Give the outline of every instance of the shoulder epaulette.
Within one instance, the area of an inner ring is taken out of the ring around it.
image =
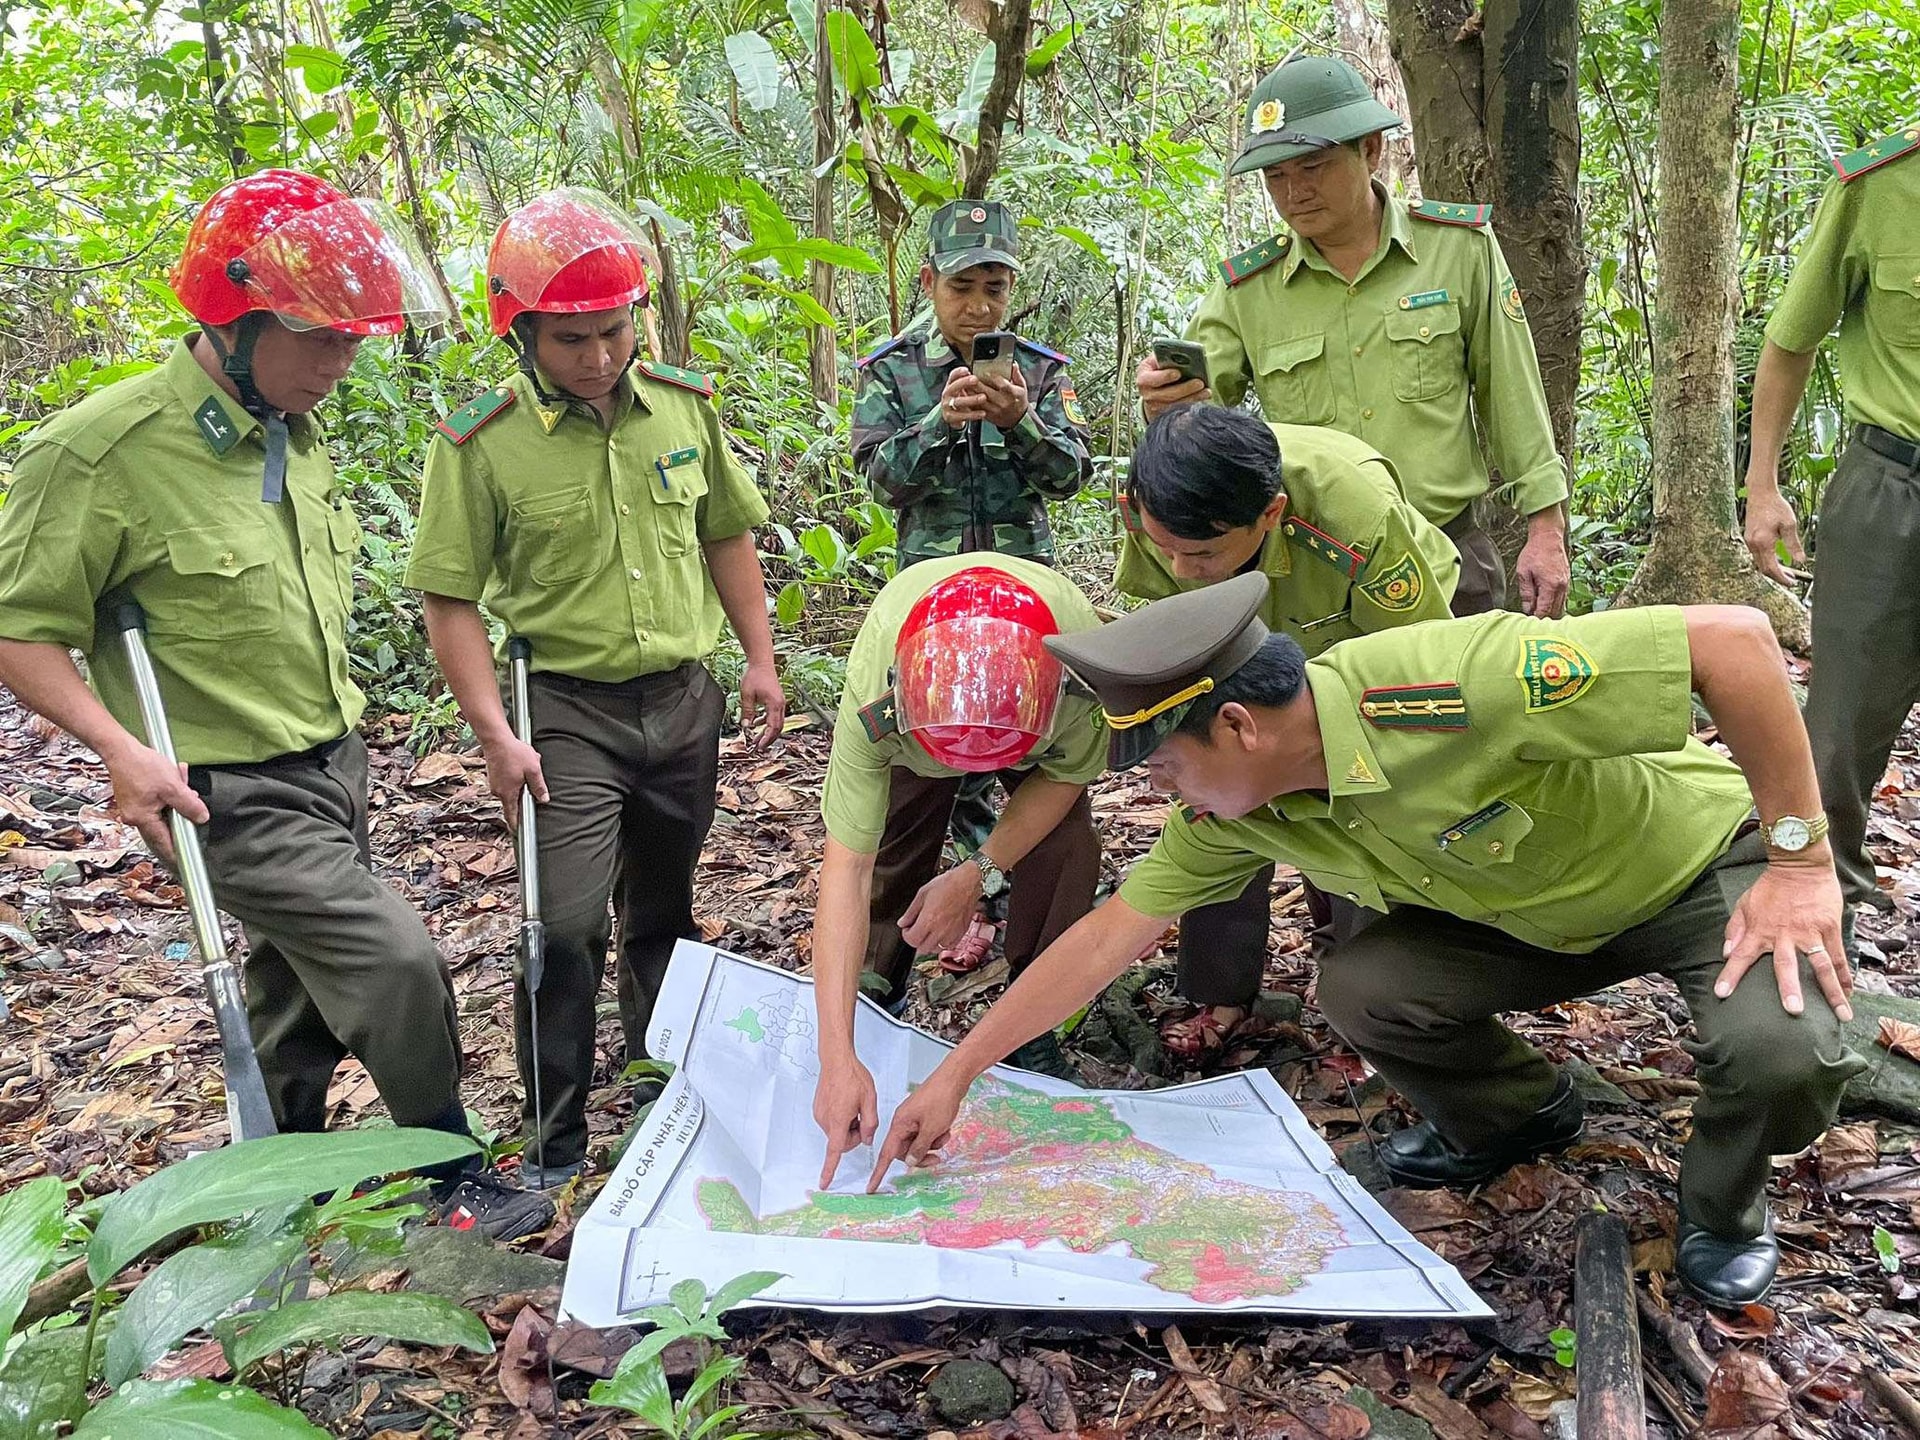
[[[889,338],[867,354],[856,361],[856,368],[863,368],[916,339],[925,338],[910,332],[906,332]]]
[[[1341,542],[1296,516],[1287,518],[1282,525],[1283,532],[1288,539],[1346,575],[1349,580],[1357,578],[1367,565],[1367,557],[1362,551]]]
[[[483,392],[447,415],[437,423],[436,430],[456,445],[460,445],[512,404],[516,393],[506,385],[500,385]]]
[[[898,715],[894,693],[891,689],[882,696],[857,711],[859,720],[869,741],[876,744],[889,736],[899,733]]]
[[[1071,363],[1068,356],[1042,343],[1020,336],[1018,340],[1019,345],[1059,364],[1064,365]]]
[[[1290,243],[1290,236],[1281,233],[1246,250],[1218,262],[1218,269],[1228,287],[1236,285],[1283,257]]]
[[[713,379],[706,374],[654,361],[643,361],[636,368],[642,373],[655,380],[694,392],[710,399],[715,389]]]
[[[1424,200],[1408,207],[1408,213],[1417,218],[1438,223],[1467,227],[1485,226],[1491,222],[1492,204],[1457,203],[1431,200]]]
[[[1867,146],[1855,150],[1832,161],[1839,179],[1844,183],[1894,160],[1920,149],[1920,123],[1905,128]]]
[[[97,465],[135,427],[163,410],[165,397],[151,391],[140,392],[109,406],[103,401],[108,391],[102,390],[87,398],[104,397],[93,413],[81,415],[78,406],[47,422],[32,432],[36,443],[60,442],[68,453],[86,465]]]

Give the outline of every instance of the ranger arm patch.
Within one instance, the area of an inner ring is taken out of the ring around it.
[[[1600,673],[1589,655],[1576,642],[1561,636],[1525,638],[1516,675],[1522,682],[1526,695],[1526,710],[1530,713],[1542,712],[1572,703],[1592,688]]]
[[[1370,567],[1368,579],[1357,588],[1380,609],[1398,613],[1414,609],[1420,602],[1423,592],[1423,584],[1419,567],[1411,553],[1404,553],[1389,565]]]

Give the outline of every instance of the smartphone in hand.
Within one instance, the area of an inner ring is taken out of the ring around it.
[[[991,378],[1004,382],[1010,380],[1015,360],[1016,336],[1012,331],[990,331],[977,334],[972,341],[969,369],[975,376],[983,379]]]
[[[1156,364],[1160,369],[1177,371],[1184,379],[1197,379],[1211,389],[1205,347],[1197,343],[1171,339],[1161,339],[1153,342],[1152,353]]]

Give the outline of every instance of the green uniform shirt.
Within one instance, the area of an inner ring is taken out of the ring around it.
[[[876,853],[885,826],[891,769],[898,766],[925,777],[945,777],[961,773],[938,763],[908,734],[894,733],[871,739],[860,712],[889,694],[898,634],[914,604],[938,581],[977,565],[1000,570],[1029,585],[1048,604],[1061,633],[1095,630],[1101,622],[1091,604],[1069,580],[1046,566],[1017,557],[971,554],[925,560],[900,573],[875,598],[849,653],[844,691],[836,719],[823,795],[823,815],[829,835],[857,853]],[[1097,701],[1070,689],[1060,700],[1050,735],[1015,769],[1039,769],[1047,778],[1075,785],[1087,785],[1105,770],[1106,734]]]
[[[1489,226],[1437,219],[1438,210],[1483,216],[1483,207],[1422,205],[1417,215],[1375,185],[1384,207],[1380,247],[1351,284],[1323,259],[1312,243],[1284,234],[1222,264],[1223,277],[1206,295],[1189,329],[1190,338],[1205,345],[1213,393],[1223,405],[1239,405],[1251,384],[1269,421],[1331,426],[1363,439],[1393,462],[1409,499],[1435,524],[1446,524],[1489,489],[1488,458],[1502,474],[1507,502],[1527,515],[1567,498],[1565,466],[1557,453],[1530,331],[1501,249]],[[1485,429],[1490,453],[1483,457],[1475,432],[1476,419]]]
[[[742,534],[765,520],[770,511],[752,481],[729,451],[716,409],[702,389],[655,377],[637,366],[620,384],[610,426],[584,402],[545,407],[522,372],[444,421],[428,450],[418,527],[405,582],[414,589],[484,604],[512,633],[532,641],[534,670],[615,683],[667,670],[711,652],[724,616],[699,546]]]
[[[1237,894],[1248,877],[1269,861],[1289,862],[1320,888],[1377,911],[1391,904],[1425,906],[1497,928],[1529,944],[1570,953],[1587,952],[1665,909],[1725,849],[1753,806],[1738,767],[1690,738],[1690,657],[1683,616],[1677,608],[1656,606],[1551,622],[1507,613],[1362,637],[1310,661],[1307,670],[1329,767],[1329,794],[1294,793],[1240,819],[1171,817],[1152,851],[1126,878],[1120,896],[1145,914],[1171,916]]]
[[[0,518],[0,637],[66,645],[86,654],[94,690],[115,718],[137,737],[146,734],[110,606],[130,597],[145,609],[152,656],[177,753],[187,763],[222,764],[264,760],[340,738],[359,719],[365,700],[350,677],[344,639],[352,603],[352,563],[361,534],[312,420],[290,416],[283,501],[263,504],[264,429],[215,384],[183,339],[161,366],[98,391],[33,431],[21,452]]]
[[[1782,349],[1802,354],[1814,350],[1839,321],[1837,351],[1848,417],[1920,441],[1920,157],[1920,149],[1910,149],[1905,156],[1848,180],[1837,178],[1826,189],[1788,284],[1766,328],[1766,337]],[[1892,139],[1904,144],[1906,131]]]
[[[1282,521],[1267,537],[1256,564],[1272,581],[1263,617],[1269,629],[1293,635],[1310,657],[1352,636],[1449,616],[1449,604],[1458,582],[1459,556],[1451,540],[1403,497],[1391,464],[1364,443],[1330,428],[1275,424],[1286,503]],[[1177,579],[1165,554],[1129,525],[1118,562],[1115,585],[1124,594],[1151,601],[1199,587],[1202,582]]]

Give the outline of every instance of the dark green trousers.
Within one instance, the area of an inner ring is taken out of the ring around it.
[[[1505,608],[1506,599],[1506,571],[1504,562],[1491,538],[1475,519],[1474,506],[1470,505],[1440,528],[1454,543],[1460,558],[1458,584],[1449,609],[1457,619]]]
[[[531,1017],[523,985],[516,985],[516,1042],[529,1140],[538,1121],[548,1168],[583,1160],[588,1139],[585,1111],[594,1071],[597,1002],[611,937],[610,899],[618,915],[617,996],[629,1062],[644,1056],[646,1028],[677,939],[698,937],[692,913],[694,872],[715,812],[723,692],[701,663],[691,661],[671,671],[614,684],[536,673],[529,683],[534,735],[550,797],[536,815],[547,966],[539,995],[542,1118],[534,1115]]]
[[[1694,1022],[1695,1038],[1687,1043],[1701,1085],[1681,1173],[1681,1205],[1686,1218],[1725,1238],[1748,1238],[1761,1233],[1770,1157],[1808,1146],[1830,1124],[1846,1081],[1862,1064],[1844,1045],[1841,1028],[1802,962],[1807,1008],[1798,1018],[1782,1010],[1771,966],[1764,958],[1725,1001],[1713,994],[1727,922],[1737,901],[1764,869],[1764,849],[1755,835],[1742,840],[1665,911],[1587,955],[1566,955],[1530,946],[1497,930],[1425,908],[1399,907],[1336,949],[1319,970],[1318,1004],[1330,1023],[1456,1147],[1481,1150],[1518,1127],[1548,1100],[1556,1080],[1553,1065],[1494,1018],[1502,1012],[1532,1010],[1592,993],[1635,976],[1658,972],[1674,980]]]
[[[1268,865],[1254,875],[1239,897],[1194,909],[1181,918],[1177,951],[1176,989],[1185,999],[1202,1006],[1251,1006],[1259,991],[1269,944],[1274,866]],[[1316,958],[1377,919],[1379,913],[1354,904],[1341,895],[1326,893],[1302,877],[1301,881],[1313,926],[1312,941]]]
[[[357,734],[324,747],[258,764],[190,768],[189,781],[209,806],[210,822],[202,833],[216,902],[243,925],[248,942],[245,987],[252,1033],[278,1127],[291,1132],[324,1129],[328,1086],[340,1061],[351,1053],[367,1069],[396,1124],[467,1132],[459,1097],[460,1048],[452,986],[441,956],[417,912],[371,872],[367,825],[367,751]]]
[[[1876,437],[1857,427],[1825,492],[1817,528],[1818,568],[1812,603],[1813,669],[1805,714],[1840,879],[1849,904],[1885,904],[1866,845],[1867,813],[1901,727],[1920,694],[1920,468],[1878,453],[1870,446]]]

